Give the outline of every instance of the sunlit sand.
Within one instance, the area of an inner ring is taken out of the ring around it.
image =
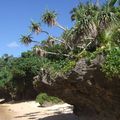
[[[29,101],[31,102],[24,102],[12,104],[4,104],[0,105],[0,120],[71,120],[69,119],[73,120],[77,120],[76,115],[75,117],[72,113],[72,106],[69,106],[71,105],[64,103],[66,104],[60,104],[47,107],[40,107],[39,104],[33,101]]]

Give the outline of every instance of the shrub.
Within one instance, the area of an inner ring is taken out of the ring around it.
[[[106,73],[105,74],[108,76],[106,77],[111,77],[109,78],[114,77],[118,77],[116,76],[120,77],[119,74],[120,76],[120,48],[118,47],[111,49],[108,55],[107,56],[106,60],[102,67],[102,71]]]
[[[59,98],[51,96],[49,96],[45,93],[40,93],[36,98],[36,102],[37,102],[41,105],[39,106],[44,106],[42,105],[46,102],[51,102],[56,104],[62,101],[59,99]]]

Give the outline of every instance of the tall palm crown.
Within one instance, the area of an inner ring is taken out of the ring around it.
[[[56,17],[57,15],[55,11],[49,11],[47,10],[42,16],[42,21],[49,26],[54,26],[56,23]]]
[[[31,35],[26,35],[28,36],[22,35],[20,42],[26,45],[28,45],[32,42],[32,38]]]
[[[71,12],[72,16],[71,14],[71,19],[74,21],[76,21],[76,30],[79,26],[79,29],[75,31],[81,32],[81,34],[88,34],[92,31],[91,30],[95,28],[96,30],[95,25],[95,19],[97,14],[97,10],[98,8],[94,5],[90,3],[89,3],[85,5],[81,4],[79,4],[77,8],[74,8]]]
[[[99,8],[97,8],[99,7],[89,2],[87,3],[89,4],[83,5],[84,4],[79,4],[75,9],[74,7],[72,11],[71,12],[71,18],[74,22],[74,20],[77,22],[83,20],[81,19],[86,19],[86,20],[90,19],[98,21],[101,21],[99,20],[103,18],[107,19],[112,20],[113,16],[114,17],[113,15],[118,8],[119,7],[112,8],[115,4],[117,1],[119,2],[120,0],[113,0],[109,0],[105,3],[107,4],[105,4]],[[99,0],[96,0],[96,4],[99,4]]]
[[[72,16],[71,14],[71,19],[76,21],[77,24],[79,22],[83,28],[89,25],[90,22],[93,21],[96,23],[97,27],[101,27],[100,28],[104,26],[105,28],[108,24],[109,26],[109,23],[116,20],[120,15],[120,8],[118,7],[113,7],[117,1],[119,2],[120,0],[108,0],[105,5],[100,6],[100,8],[93,4],[89,3],[85,5],[81,4],[77,6],[79,7],[73,9],[71,12]],[[98,0],[95,1],[98,3]]]
[[[73,47],[77,45],[82,46],[84,44],[86,46],[90,43],[92,43],[92,40],[96,45],[97,38],[101,32],[103,32],[106,28],[110,26],[110,24],[114,22],[115,23],[120,20],[120,16],[119,7],[114,7],[114,6],[117,1],[117,0],[113,2],[113,0],[108,0],[106,4],[103,5],[98,7],[96,4],[89,2],[87,4],[83,4],[81,3],[75,8],[71,11],[71,19],[76,22],[75,27],[74,27],[68,32],[72,34],[68,36],[68,40]],[[99,3],[99,0],[96,0],[97,5]],[[117,15],[116,13],[117,11]]]
[[[45,12],[42,16],[42,21],[46,24],[51,27],[54,26],[56,26],[65,31],[68,30],[62,26],[58,23],[56,19],[57,17],[57,13],[54,11],[47,11],[49,10],[45,11]]]
[[[31,24],[30,28],[32,32],[38,33],[37,34],[41,32],[40,23],[36,23],[32,21]]]

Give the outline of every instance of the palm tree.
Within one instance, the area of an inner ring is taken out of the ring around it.
[[[40,23],[37,23],[32,21],[31,24],[30,29],[31,31],[37,33],[35,34],[44,33],[49,36],[51,35],[46,31],[42,30],[41,26],[40,28]]]
[[[57,15],[55,11],[47,11],[49,10],[45,11],[45,12],[42,16],[42,21],[49,26],[56,26],[60,28],[65,31],[66,31],[66,28],[65,28],[59,24],[56,20],[56,17]]]
[[[98,13],[96,8],[93,4],[89,3],[85,5],[81,4],[77,6],[79,7],[73,9],[71,12],[72,16],[71,15],[72,20],[75,20],[76,22],[75,31],[79,32],[79,35],[81,32],[81,36],[85,36],[92,37],[94,36],[94,39],[97,35],[97,28],[96,21],[98,20],[96,20]]]
[[[71,44],[73,44],[73,47],[77,45],[80,46],[84,44],[86,46],[87,46],[92,43],[93,40],[94,42],[98,39],[96,39],[100,32],[101,32],[107,28],[112,22],[116,20],[116,17],[112,9],[112,7],[109,7],[108,3],[103,6],[99,6],[99,10],[98,7],[95,6],[99,4],[99,0],[96,0],[96,5],[94,5],[90,3],[86,4],[87,5],[81,4],[80,4],[75,8],[71,11],[71,16],[72,20],[75,20],[76,24],[74,28],[73,27],[73,32],[69,35],[68,42],[69,40]],[[70,39],[69,39],[71,35],[72,36],[74,36]]]
[[[111,1],[107,1],[107,2],[103,7],[102,5],[99,9],[95,9],[97,8],[92,4],[82,5],[83,4],[78,5],[78,7],[73,9],[71,13],[72,13],[72,19],[79,23],[82,28],[85,28],[85,32],[89,27],[88,27],[91,23],[91,21],[94,25],[92,26],[95,26],[94,22],[95,23],[96,23],[97,26],[95,27],[104,28],[108,26],[110,22],[112,22],[116,20],[115,10],[111,7],[109,6],[113,6],[117,1],[118,0],[109,0]],[[98,5],[99,4],[99,0],[96,0],[96,4]]]
[[[26,35],[22,35],[20,42],[26,45],[30,44],[32,42],[32,38],[31,35],[25,36]]]
[[[85,12],[85,6],[80,3],[75,9],[74,7],[70,13],[71,13],[71,20],[73,21],[76,20],[74,21],[79,21],[79,20],[82,14],[83,15]]]
[[[39,34],[41,32],[40,23],[36,23],[32,21],[31,24],[30,28],[32,32],[36,32],[34,33]]]
[[[100,12],[99,10],[98,19],[99,23],[99,27],[102,31],[103,30],[108,27],[109,27],[109,25],[113,22],[117,23],[116,22],[116,20],[117,20],[119,15],[115,14],[117,13],[117,8],[115,8],[111,6],[110,7],[108,2],[107,4],[102,7],[101,10]]]
[[[20,42],[26,45],[28,45],[33,42],[39,44],[41,44],[39,42],[35,41],[33,41],[31,35],[26,35],[28,36],[22,35]]]

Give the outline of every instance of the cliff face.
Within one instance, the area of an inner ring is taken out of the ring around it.
[[[104,61],[104,57],[101,55],[99,55],[90,63],[87,62],[85,58],[78,61],[74,69],[73,68],[70,72],[63,76],[58,76],[53,80],[51,79],[49,74],[45,71],[40,75],[35,77],[34,84],[35,88],[39,91],[45,92],[49,94],[49,95],[53,95],[58,97],[62,99],[64,101],[74,106],[73,112],[79,117],[84,116],[88,116],[88,120],[120,120],[120,80],[116,78],[112,80],[107,79],[104,74],[101,70],[101,65]]]

